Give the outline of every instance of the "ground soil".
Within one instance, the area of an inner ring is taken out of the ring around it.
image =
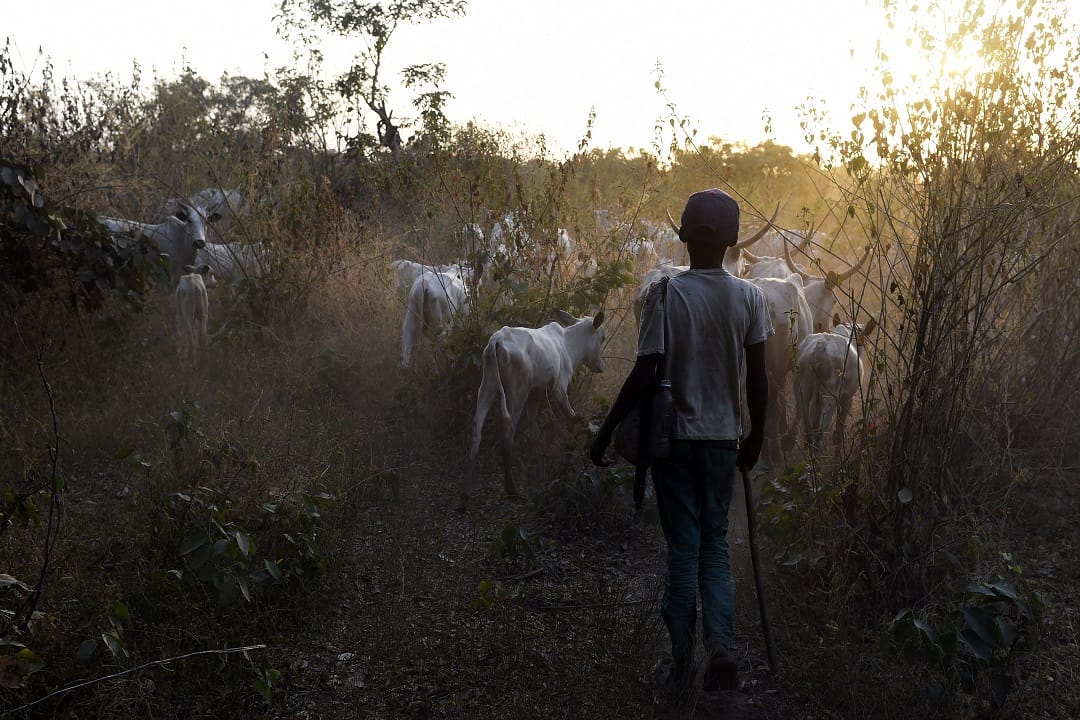
[[[530,525],[540,539],[528,560],[498,557],[490,543],[509,524],[530,516],[530,503],[505,500],[496,477],[489,473],[468,513],[456,511],[453,487],[436,467],[410,466],[396,497],[365,503],[356,514],[351,541],[338,572],[327,579],[318,619],[297,635],[284,697],[268,716],[278,718],[519,717],[807,718],[844,717],[806,687],[784,682],[788,669],[784,648],[778,649],[779,674],[770,673],[761,633],[744,521],[733,524],[732,544],[739,599],[736,636],[732,649],[740,664],[740,691],[725,693],[696,693],[687,708],[660,705],[658,689],[667,647],[657,608],[664,568],[663,543],[658,527],[634,518],[624,497],[579,535],[568,524]],[[1080,585],[1074,522],[1080,511],[1080,483],[1076,474],[1056,473],[1034,481],[1016,497],[1015,554],[1027,560],[1028,579],[1050,602],[1045,651],[1028,663],[1018,699],[1037,718],[1077,718],[1078,616],[1073,600]],[[772,624],[785,623],[784,597],[770,598]],[[484,603],[483,580],[499,580],[502,595]],[[526,483],[533,493],[543,490],[533,479]],[[897,717],[895,709],[882,709],[882,717]],[[737,502],[732,517],[741,518],[742,502]],[[925,715],[913,707],[911,717]]]

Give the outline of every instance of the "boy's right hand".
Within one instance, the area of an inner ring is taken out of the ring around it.
[[[590,448],[590,457],[592,462],[595,466],[602,467],[610,466],[613,463],[604,459],[605,452],[610,443],[611,439],[610,434],[609,436],[602,432],[597,434]]]

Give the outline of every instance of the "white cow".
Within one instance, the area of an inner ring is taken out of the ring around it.
[[[191,206],[200,211],[208,225],[208,241],[220,244],[230,240],[231,232],[239,216],[247,213],[248,209],[238,189],[225,190],[221,188],[206,188],[195,194],[190,201]]]
[[[546,258],[546,263],[549,267],[554,264],[563,264],[570,260],[576,249],[576,244],[565,228],[558,228],[556,234],[555,242],[547,254]]]
[[[762,465],[775,468],[782,459],[782,442],[789,432],[787,417],[787,386],[794,364],[794,357],[799,343],[813,332],[811,313],[804,296],[798,276],[793,275],[786,279],[770,278],[753,278],[748,280],[763,290],[775,333],[765,341],[766,373],[769,385],[769,392]]]
[[[836,447],[842,447],[845,427],[853,399],[860,389],[864,372],[860,349],[863,345],[863,339],[875,329],[876,321],[872,319],[864,326],[856,324],[839,324],[840,317],[834,316],[836,324],[832,332],[812,333],[800,343],[795,370],[795,387],[798,411],[810,451],[817,452],[824,448],[824,435],[829,430],[835,411]]]
[[[215,285],[216,281],[213,269],[208,265],[204,264],[197,267],[189,265],[184,268],[186,274],[180,276],[175,292],[176,318],[176,329],[179,349],[182,355],[195,359],[208,344],[208,297],[207,288]]]
[[[402,333],[402,345],[400,361],[401,368],[408,368],[412,352],[423,334],[434,340],[438,335],[451,329],[458,320],[468,315],[469,311],[467,287],[460,271],[455,268],[451,271],[443,272],[425,271],[414,281],[409,291]]]
[[[787,247],[788,239],[798,237],[802,238],[797,247],[797,251],[802,252],[810,242],[812,235],[803,237],[793,231],[774,231],[766,234],[773,239],[779,237],[784,239],[784,246],[779,255],[757,255],[744,249],[742,253],[744,264],[741,270],[741,276],[748,279],[757,278],[776,278],[785,279],[794,272],[789,266],[790,252]]]
[[[416,279],[426,272],[460,274],[466,282],[472,280],[472,271],[466,263],[460,261],[455,263],[434,265],[421,263],[404,259],[391,261],[390,266],[393,273],[395,287],[410,290]]]
[[[206,264],[212,267],[216,275],[224,280],[237,281],[244,279],[261,277],[269,267],[271,252],[262,242],[248,244],[232,243],[208,243],[196,253],[196,264]]]
[[[831,273],[825,277],[809,275],[791,260],[790,249],[785,245],[784,259],[789,271],[800,276],[806,298],[813,315],[815,332],[823,332],[834,323],[831,322],[836,303],[834,289],[851,278],[862,266],[871,255],[872,248],[869,244],[858,262],[842,273]]]
[[[170,278],[177,279],[182,274],[186,267],[195,263],[197,250],[206,246],[206,226],[202,214],[183,201],[178,201],[177,209],[162,222],[157,224],[149,224],[108,217],[98,217],[99,221],[112,233],[146,237],[156,244],[160,253],[167,256],[170,270]]]
[[[502,432],[502,448],[505,492],[512,497],[516,494],[512,473],[513,444],[516,427],[530,397],[543,394],[570,415],[576,415],[568,400],[568,386],[578,366],[583,364],[595,373],[604,371],[602,352],[605,336],[603,311],[592,317],[577,318],[560,310],[558,315],[562,323],[552,322],[537,329],[505,326],[491,336],[483,352],[483,375],[478,394],[466,469],[461,490],[461,507],[467,505],[486,416],[493,406],[497,406]]]

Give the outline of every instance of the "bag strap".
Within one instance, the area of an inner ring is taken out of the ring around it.
[[[657,368],[660,381],[670,381],[669,373],[667,371],[667,355],[670,350],[668,342],[668,338],[666,296],[670,277],[666,276],[660,280],[661,286],[661,300],[663,303],[663,312],[662,325],[665,351]]]

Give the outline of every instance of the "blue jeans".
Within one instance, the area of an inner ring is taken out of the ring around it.
[[[651,463],[660,520],[668,547],[667,572],[661,614],[670,635],[675,672],[683,675],[689,671],[693,656],[697,612],[696,597],[699,590],[702,600],[702,635],[706,651],[727,646],[733,631],[734,583],[731,572],[727,539],[728,517],[738,453],[735,442],[673,440],[669,457]]]

